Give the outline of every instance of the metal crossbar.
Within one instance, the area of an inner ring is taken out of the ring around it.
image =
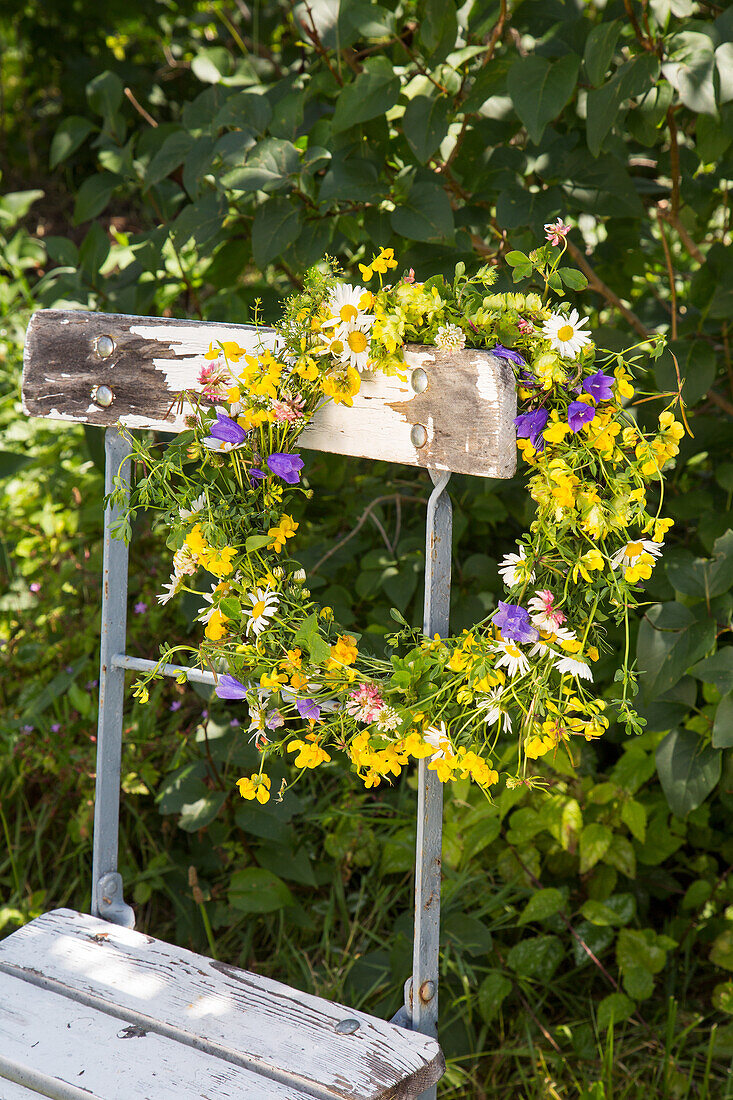
[[[128,546],[112,534],[125,509],[113,504],[105,509],[99,705],[91,909],[93,915],[129,927],[134,927],[134,911],[124,902],[121,877],[118,872],[119,801],[125,670],[158,671],[162,676],[177,677],[184,671],[188,680],[213,685],[217,681],[214,672],[131,657],[125,653],[128,581]],[[441,861],[443,790],[437,775],[421,759],[418,776],[413,975],[406,985],[405,1006],[394,1019],[422,1033],[437,1037]],[[447,487],[451,474],[430,472],[434,487],[427,505],[424,628],[428,636],[448,633],[451,578],[452,509]],[[126,482],[125,504],[129,496],[130,443],[115,427],[105,429],[105,493],[112,493],[115,477]],[[435,1100],[437,1085],[422,1094],[421,1100]]]

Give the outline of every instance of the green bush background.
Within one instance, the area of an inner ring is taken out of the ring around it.
[[[613,727],[601,744],[585,747],[575,771],[556,759],[542,796],[503,791],[491,806],[457,783],[446,806],[441,1038],[450,1062],[440,1096],[723,1096],[733,1051],[733,648],[730,644],[733,573],[733,375],[729,331],[733,305],[729,191],[733,177],[733,8],[683,0],[578,5],[556,2],[314,0],[313,4],[151,1],[98,5],[86,0],[0,0],[0,351],[4,368],[0,382],[0,661],[0,935],[53,905],[87,905],[94,759],[100,546],[101,438],[96,430],[24,419],[18,398],[23,330],[32,308],[54,306],[247,322],[258,298],[268,319],[310,264],[330,252],[354,275],[380,244],[423,277],[530,249],[557,215],[573,222],[569,251],[590,284],[572,303],[591,315],[597,343],[615,349],[665,331],[670,348],[639,383],[640,392],[676,390],[678,361],[692,431],[669,478],[665,510],[676,522],[635,638],[646,732],[632,742]],[[256,811],[232,797],[232,783],[252,759],[240,714],[195,691],[166,683],[145,707],[128,707],[121,862],[140,928],[388,1016],[397,1009],[409,959],[414,782],[364,793],[340,765],[301,784],[282,806]],[[301,556],[318,597],[379,644],[394,605],[415,623],[421,617],[425,476],[413,470],[310,455],[306,473],[315,493],[300,530]],[[453,625],[458,630],[490,611],[499,593],[495,563],[526,525],[530,509],[519,475],[507,483],[456,476]],[[150,656],[152,638],[190,636],[194,605],[159,609],[154,597],[167,573],[159,531],[144,522],[135,533],[131,578],[130,649]],[[599,665],[600,691],[613,698],[613,664]],[[663,405],[638,405],[639,421],[650,424]],[[513,289],[502,264],[501,289]]]

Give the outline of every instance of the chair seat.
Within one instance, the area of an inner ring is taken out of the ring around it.
[[[58,910],[42,916],[0,942],[0,1095],[3,1100],[29,1100],[38,1095],[64,1100],[244,1100],[410,1100],[436,1082],[444,1071],[444,1060],[437,1041],[379,1019],[105,921],[69,910]]]

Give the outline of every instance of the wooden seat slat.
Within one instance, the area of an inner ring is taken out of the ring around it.
[[[61,310],[41,310],[32,316],[26,339],[23,382],[23,401],[26,414],[107,427],[119,422],[129,427],[178,432],[185,426],[186,409],[176,410],[177,395],[184,390],[200,390],[198,375],[209,345],[232,340],[250,352],[275,345],[272,328]],[[516,397],[514,375],[507,362],[484,350],[465,350],[452,354],[433,347],[409,345],[406,356],[409,369],[402,378],[365,373],[351,409],[328,401],[299,440],[304,448],[496,478],[510,478],[516,469],[515,433]],[[114,395],[110,407],[100,407],[92,398],[95,386],[107,385]],[[412,370],[421,365],[428,377],[427,389],[417,394],[411,385]],[[115,345],[111,355],[100,357],[98,340],[109,336]],[[425,444],[416,447],[410,432],[416,424],[425,428]]]
[[[0,943],[0,972],[34,983],[163,1038],[204,1051],[215,1059],[294,1084],[291,1100],[298,1100],[298,1089],[323,1100],[392,1100],[414,1098],[440,1078],[445,1063],[437,1041],[355,1010],[292,989],[270,979],[220,963],[137,932],[65,909],[45,914]],[[340,1034],[335,1027],[344,1019],[358,1020],[359,1028],[352,1034]]]

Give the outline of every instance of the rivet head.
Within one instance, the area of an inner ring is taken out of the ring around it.
[[[97,337],[95,343],[95,351],[100,358],[107,358],[111,356],[115,350],[115,341],[108,335],[102,335]]]
[[[341,1021],[335,1025],[335,1031],[340,1034],[353,1034],[360,1028],[360,1022],[357,1020],[352,1018],[348,1018]]]
[[[431,1002],[435,994],[435,984],[431,981],[424,981],[420,988],[420,999],[425,1003]]]
[[[412,426],[410,434],[411,441],[414,447],[419,448],[424,447],[427,442],[427,430],[422,424],[416,424]]]
[[[425,370],[421,368],[416,368],[411,375],[411,387],[415,393],[422,393],[427,389],[429,381],[428,376]]]
[[[106,385],[100,385],[94,387],[91,393],[91,397],[94,402],[102,408],[106,408],[110,406],[114,399],[113,391]]]

